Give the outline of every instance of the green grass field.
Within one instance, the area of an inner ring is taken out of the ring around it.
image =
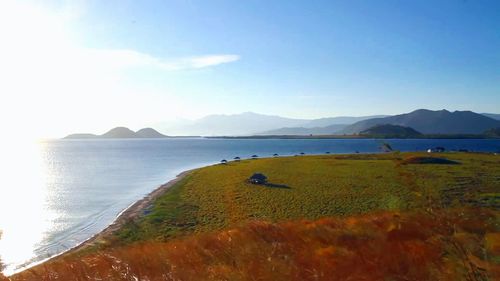
[[[130,222],[116,234],[117,241],[125,243],[151,239],[166,240],[192,233],[212,231],[238,226],[251,220],[264,220],[274,222],[298,219],[317,219],[322,217],[361,214],[382,210],[393,210],[398,211],[469,206],[479,206],[496,209],[500,208],[500,156],[489,154],[457,153],[432,154],[433,157],[440,157],[459,162],[459,165],[427,164],[405,164],[407,158],[430,155],[421,153],[390,153],[386,154],[332,155],[288,157],[247,160],[198,169],[177,184],[155,202],[153,207],[147,215]],[[280,187],[271,187],[248,184],[245,180],[255,172],[265,173],[269,182]]]

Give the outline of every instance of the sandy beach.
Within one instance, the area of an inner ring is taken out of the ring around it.
[[[61,254],[63,255],[67,255],[91,246],[94,246],[105,242],[105,239],[121,228],[125,223],[131,219],[137,218],[143,214],[144,210],[150,207],[156,198],[157,198],[163,194],[171,187],[194,171],[195,169],[184,171],[171,180],[157,188],[140,200],[134,203],[120,213],[117,217],[114,222],[100,232],[73,248]]]
[[[20,268],[12,272],[13,275],[28,269],[39,265],[54,259],[71,255],[86,248],[105,243],[107,238],[109,238],[113,233],[121,228],[125,223],[131,219],[137,218],[143,214],[143,212],[153,204],[154,200],[164,194],[171,187],[183,179],[198,168],[182,171],[175,178],[160,186],[141,199],[132,204],[117,215],[117,216],[113,222],[101,231],[97,233],[93,236],[74,247],[63,252],[50,257],[31,264],[29,266]]]

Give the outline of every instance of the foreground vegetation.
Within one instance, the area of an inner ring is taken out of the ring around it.
[[[464,209],[459,211],[437,212],[424,214],[385,212],[369,215],[346,218],[327,218],[314,221],[299,221],[276,224],[261,221],[249,223],[240,227],[216,233],[200,235],[167,243],[149,241],[128,246],[105,250],[78,258],[67,258],[58,260],[18,276],[15,280],[483,280],[500,278],[500,235],[498,227],[495,223],[498,219],[492,211],[475,209]]]
[[[196,170],[157,200],[144,216],[130,222],[100,247],[59,258],[15,276],[14,280],[332,280],[494,280],[500,278],[500,157],[492,154],[448,153],[439,154],[392,153],[371,155],[327,155],[248,160]],[[245,181],[254,172],[263,172],[271,182],[268,186],[251,185]]]

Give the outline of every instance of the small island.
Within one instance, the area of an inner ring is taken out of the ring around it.
[[[66,139],[122,139],[143,138],[169,138],[169,136],[160,133],[152,128],[144,128],[139,130],[135,132],[125,127],[116,127],[101,135],[91,134],[87,133],[83,133],[71,134],[63,138]]]

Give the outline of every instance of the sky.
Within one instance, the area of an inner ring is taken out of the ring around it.
[[[404,113],[421,108],[500,113],[500,1],[425,1],[333,1],[203,1],[187,0],[143,1],[23,1],[1,0],[0,5],[0,120],[3,130],[20,136],[45,137],[58,137],[75,132],[102,133],[112,127],[125,126],[137,129],[157,122],[199,118],[211,114],[234,114],[248,111],[295,118],[312,118]]]

